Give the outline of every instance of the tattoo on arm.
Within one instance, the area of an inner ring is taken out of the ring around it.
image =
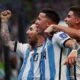
[[[5,44],[9,43],[7,42],[10,41],[10,36],[8,28],[8,23],[2,22],[1,25],[1,36],[4,43]]]

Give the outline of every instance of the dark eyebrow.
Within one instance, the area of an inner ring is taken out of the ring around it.
[[[41,20],[39,19],[41,18],[37,17],[38,20]]]
[[[32,30],[33,30],[31,26],[29,29]]]
[[[70,15],[66,15],[69,17],[70,17]]]

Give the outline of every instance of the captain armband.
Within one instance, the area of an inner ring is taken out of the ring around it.
[[[14,52],[16,52],[17,45],[17,41],[15,41],[14,48]]]

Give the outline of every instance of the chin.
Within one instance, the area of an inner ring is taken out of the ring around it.
[[[30,45],[34,47],[36,44],[36,42],[30,42]]]

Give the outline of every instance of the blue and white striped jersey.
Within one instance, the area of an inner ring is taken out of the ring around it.
[[[47,39],[45,49],[46,56],[44,61],[45,65],[46,66],[42,66],[45,67],[44,73],[45,73],[44,77],[45,75],[45,79],[42,80],[67,80],[67,76],[66,65],[65,67],[64,62],[66,58],[68,51],[67,47],[65,50],[64,45],[65,41],[69,39],[70,37],[66,34],[63,32],[59,32],[55,34],[54,33],[52,40]],[[52,44],[52,47],[48,45]],[[64,52],[66,53],[63,53]],[[60,78],[62,79],[59,79]]]
[[[54,34],[52,40],[47,39],[43,46],[45,47],[39,47],[35,50],[33,51],[29,51],[29,44],[24,44],[18,43],[17,46],[17,53],[22,55],[24,60],[23,63],[23,65],[22,65],[18,79],[19,80],[59,80],[59,78],[61,78],[60,80],[70,80],[67,78],[68,72],[66,69],[66,65],[65,67],[64,62],[66,58],[68,51],[68,50],[64,48],[64,45],[65,41],[69,39],[70,37],[66,34],[62,32],[57,32],[59,33]],[[39,53],[36,56],[34,61],[32,61],[33,59],[33,54],[35,53]]]
[[[40,80],[40,67],[39,69],[41,56],[42,47],[35,48],[34,51],[30,51],[29,44],[25,44],[17,43],[17,48],[16,52],[21,55],[23,56],[23,62],[18,78],[18,80]],[[35,54],[35,55],[34,56],[34,54]]]

